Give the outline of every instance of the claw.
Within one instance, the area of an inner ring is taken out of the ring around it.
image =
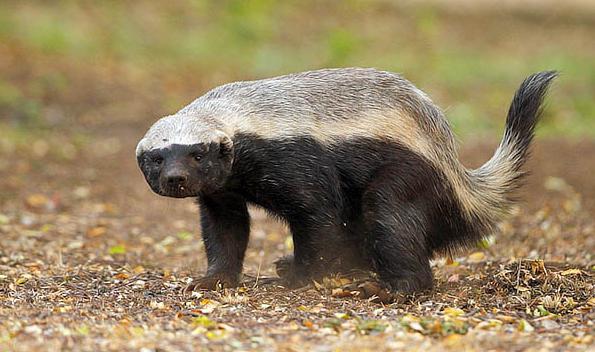
[[[238,281],[230,279],[231,278],[215,275],[207,276],[193,280],[193,282],[189,283],[182,291],[183,294],[190,294],[196,290],[213,290],[217,291],[225,288],[238,287]]]

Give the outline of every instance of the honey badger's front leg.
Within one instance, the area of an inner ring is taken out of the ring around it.
[[[217,193],[208,196],[204,195],[199,198],[202,234],[208,263],[208,268],[205,276],[195,280],[187,287],[188,291],[195,288],[210,289],[215,289],[220,285],[224,287],[233,287],[238,285],[249,236],[250,220],[245,200],[241,196],[231,193]]]

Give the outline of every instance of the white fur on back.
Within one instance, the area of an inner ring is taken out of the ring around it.
[[[394,110],[359,112],[360,116],[344,120],[328,119],[319,120],[302,116],[302,119],[276,119],[262,114],[246,114],[226,108],[226,102],[220,101],[217,110],[213,106],[215,102],[211,101],[204,110],[177,114],[165,117],[154,124],[137,147],[137,155],[146,150],[163,148],[173,144],[179,144],[186,145],[209,142],[210,131],[219,130],[229,135],[232,139],[237,133],[250,134],[265,139],[286,139],[294,137],[312,137],[321,143],[329,145],[354,138],[367,137],[398,141],[413,150],[427,157],[432,156],[429,138],[419,127],[413,118],[404,112]]]

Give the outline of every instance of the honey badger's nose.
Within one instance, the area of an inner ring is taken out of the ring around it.
[[[187,180],[187,176],[185,175],[169,175],[168,177],[167,175],[166,182],[169,183],[167,184],[172,186],[179,185],[184,185]]]
[[[175,169],[171,170],[169,170],[164,176],[164,180],[166,184],[170,187],[174,187],[185,186],[187,182],[188,178],[188,173],[183,170]]]

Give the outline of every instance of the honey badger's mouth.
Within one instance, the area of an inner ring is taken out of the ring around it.
[[[199,195],[199,187],[194,187],[187,185],[161,185],[157,193],[162,196],[174,198],[178,198],[195,197]]]

